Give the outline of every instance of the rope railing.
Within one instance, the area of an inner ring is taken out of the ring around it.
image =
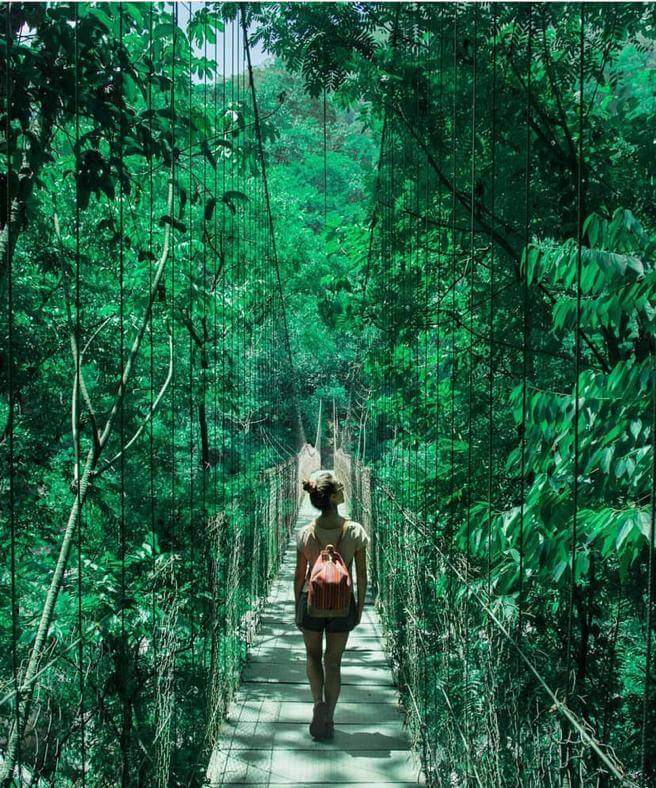
[[[591,750],[618,785],[638,785],[609,746],[601,742],[587,720],[581,719],[549,685],[528,647],[518,647],[503,612],[485,590],[485,578],[467,572],[466,555],[449,555],[414,512],[404,506],[395,492],[367,466],[340,451],[339,472],[352,491],[350,514],[367,528],[371,542],[371,589],[382,620],[385,645],[406,711],[406,719],[414,749],[419,752],[425,774],[438,785],[454,763],[464,764],[474,785],[501,785],[504,768],[499,750],[508,744],[500,739],[500,720],[504,713],[511,715],[504,725],[519,735],[512,721],[520,726],[524,757],[539,756],[544,765],[543,779],[549,784],[549,758],[558,760],[558,747],[543,751],[543,742],[556,741],[563,717],[579,736],[570,742],[581,765]],[[489,671],[487,661],[502,665],[517,653],[550,705],[529,722],[513,702],[507,707],[499,687],[484,684]],[[440,606],[440,588],[451,573],[461,585],[449,607]],[[464,678],[465,643],[473,639],[481,645],[477,654],[469,650],[468,681]],[[463,708],[467,707],[478,716],[478,725],[463,728]],[[431,552],[437,561],[426,560]],[[466,624],[477,631],[465,631]]]
[[[291,532],[296,522],[298,507],[296,492],[299,482],[299,464],[295,456],[259,472],[255,495],[251,505],[240,502],[239,512],[246,519],[247,528],[231,526],[225,513],[221,513],[208,522],[207,556],[210,568],[209,585],[212,596],[212,615],[208,623],[211,633],[210,693],[208,700],[208,718],[204,748],[208,752],[217,744],[228,707],[240,683],[242,670],[246,660],[273,580],[277,574]]]

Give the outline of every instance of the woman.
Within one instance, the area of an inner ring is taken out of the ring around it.
[[[313,716],[309,733],[316,738],[333,738],[333,715],[341,685],[340,676],[341,658],[351,630],[360,623],[366,590],[366,547],[370,540],[362,525],[341,516],[337,506],[344,501],[343,486],[331,471],[320,471],[313,480],[303,480],[303,488],[309,493],[311,504],[322,512],[318,517],[299,531],[297,537],[297,557],[294,586],[296,606],[296,624],[303,633],[307,654],[307,673],[314,702]],[[358,601],[352,593],[349,615],[341,618],[322,618],[310,616],[307,611],[307,581],[311,570],[321,550],[328,544],[334,544],[349,570],[355,557]],[[322,645],[324,628],[326,632],[326,649],[322,659]],[[321,695],[325,691],[325,701]]]

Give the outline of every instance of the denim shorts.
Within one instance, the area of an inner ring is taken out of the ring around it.
[[[357,611],[355,596],[351,593],[350,607],[348,615],[344,617],[315,617],[308,614],[307,607],[308,591],[302,591],[297,605],[295,622],[297,627],[302,631],[304,629],[321,632],[325,629],[326,632],[346,632],[350,631],[354,628]]]

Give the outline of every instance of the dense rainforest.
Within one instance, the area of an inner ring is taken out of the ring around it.
[[[656,110],[656,14],[650,3],[10,3],[2,9],[0,147],[0,475],[2,546],[0,636],[0,778],[6,785],[200,785],[246,656],[253,629],[296,516],[299,463],[319,440],[324,465],[348,472],[352,509],[372,534],[371,575],[411,730],[430,785],[652,785],[656,779],[656,674],[654,647],[656,456],[654,117]]]

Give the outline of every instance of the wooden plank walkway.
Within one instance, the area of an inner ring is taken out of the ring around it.
[[[240,784],[264,786],[290,783],[297,788],[327,784],[344,788],[369,785],[402,786],[426,785],[417,754],[412,751],[403,723],[398,696],[383,648],[379,618],[368,591],[361,623],[350,633],[342,660],[341,689],[334,715],[335,728],[333,740],[315,741],[308,731],[313,705],[306,672],[305,649],[302,633],[294,623],[293,582],[296,550],[294,533],[287,546],[280,573],[273,585],[256,634],[249,659],[242,674],[242,683],[228,711],[228,718],[222,726],[219,745],[212,754],[207,772],[208,785],[215,786]],[[297,529],[308,523],[316,514],[306,494],[300,510]],[[347,516],[347,508],[342,504],[340,512]]]

